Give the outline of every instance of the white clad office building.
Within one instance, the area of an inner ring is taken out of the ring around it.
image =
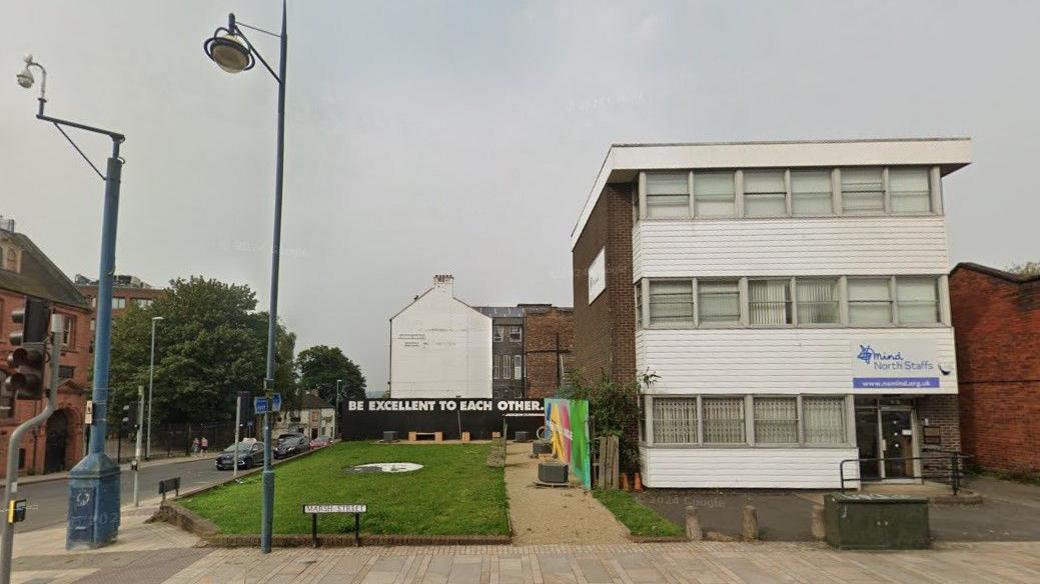
[[[575,364],[589,378],[604,372],[619,380],[643,379],[639,436],[643,483],[653,487],[830,488],[840,486],[842,460],[845,476],[910,482],[943,467],[938,455],[959,450],[954,334],[951,327],[947,275],[949,268],[943,181],[970,162],[970,140],[958,138],[755,143],[614,145],[609,151],[573,233],[575,328]]]

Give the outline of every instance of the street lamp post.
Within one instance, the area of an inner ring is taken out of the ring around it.
[[[147,411],[147,437],[145,449],[145,460],[150,459],[151,431],[153,386],[154,378],[155,349],[156,337],[156,325],[158,321],[164,320],[163,316],[156,316],[151,319],[151,352],[149,374],[149,385]]]
[[[16,78],[23,88],[31,88],[35,81],[30,69],[38,69],[42,75],[37,118],[54,125],[105,183],[99,273],[92,399],[93,409],[88,453],[69,473],[70,491],[66,547],[101,547],[115,540],[120,522],[119,468],[104,452],[108,404],[113,279],[120,185],[123,161],[118,152],[126,137],[119,133],[45,115],[46,70],[29,55],[25,56],[26,67]],[[112,140],[112,148],[104,175],[65,132],[64,126],[107,136]]]
[[[335,404],[334,425],[332,438],[336,438],[339,433],[339,413],[340,391],[340,386],[343,380],[338,378],[336,381]]]
[[[281,30],[279,35],[235,20],[234,14],[229,14],[228,26],[219,28],[204,43],[205,53],[222,69],[230,73],[237,73],[253,68],[257,59],[266,68],[278,84],[275,193],[273,237],[271,265],[270,300],[266,359],[265,390],[268,395],[274,391],[275,356],[281,228],[284,155],[284,131],[287,53],[286,4],[283,0]],[[273,522],[274,488],[274,473],[272,465],[270,413],[264,413],[264,469],[262,473],[262,504],[261,553],[269,553],[271,549]],[[277,74],[244,34],[243,27],[279,38],[280,42],[280,57]]]

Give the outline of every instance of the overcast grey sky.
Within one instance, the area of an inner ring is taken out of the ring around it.
[[[1040,161],[1040,67],[1040,2],[328,2],[290,1],[287,148],[280,315],[299,336],[298,350],[318,343],[338,345],[361,365],[372,391],[386,389],[389,317],[428,286],[433,273],[454,273],[457,295],[472,304],[571,303],[569,234],[609,145],[614,142],[752,140],[968,135],[974,139],[974,163],[945,181],[952,260],[998,265],[1040,259],[1035,224],[1040,205],[1025,171]],[[278,2],[22,1],[6,3],[0,46],[0,99],[0,207],[70,275],[97,273],[102,185],[53,128],[34,119],[34,95],[13,81],[27,50],[49,69],[49,113],[117,129],[127,135],[117,256],[118,272],[136,274],[155,285],[190,273],[249,284],[267,302],[273,180],[276,86],[262,68],[230,77],[203,56],[202,41],[234,11],[243,22],[277,30]],[[96,160],[102,163],[109,146],[102,137],[76,136]],[[252,36],[272,62],[277,59],[277,40]]]

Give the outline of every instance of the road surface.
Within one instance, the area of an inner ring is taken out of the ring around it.
[[[26,521],[17,524],[17,533],[49,527],[66,522],[69,492],[68,479],[63,479],[38,483],[18,485],[19,498],[26,498],[29,505],[38,507],[27,512]],[[158,496],[158,481],[178,476],[181,478],[181,490],[184,491],[208,485],[231,476],[231,471],[216,471],[213,459],[200,460],[143,467],[140,471],[139,486],[142,501]],[[133,501],[133,473],[128,470],[123,470],[120,475],[121,485],[121,504],[125,505]]]

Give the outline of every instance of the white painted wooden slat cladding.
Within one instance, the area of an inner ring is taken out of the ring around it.
[[[660,377],[647,392],[660,395],[749,393],[754,394],[836,394],[853,393],[850,340],[881,337],[902,338],[910,337],[935,339],[939,363],[952,368],[955,362],[954,332],[951,327],[906,329],[908,328],[762,329],[636,330],[636,371],[652,371]],[[955,370],[950,376],[940,376],[941,388],[920,390],[920,393],[957,393],[957,379]],[[857,394],[870,392],[856,390]]]
[[[943,216],[884,217],[799,218],[641,221],[633,228],[633,279],[637,280],[644,277],[691,277],[726,276],[892,274],[944,274],[948,272],[948,253],[945,220]]]
[[[842,460],[856,458],[859,452],[854,448],[674,448],[644,448],[640,449],[642,465],[642,479],[645,486],[658,488],[840,488],[839,464]],[[845,469],[848,477],[855,478],[858,472],[857,465],[849,463]]]

